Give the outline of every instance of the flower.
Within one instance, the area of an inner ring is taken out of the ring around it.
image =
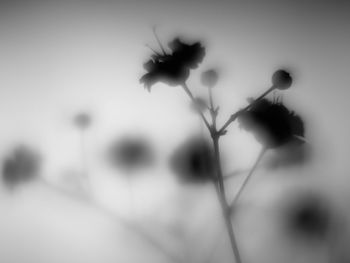
[[[180,181],[185,182],[193,182],[191,183],[205,182],[212,179],[215,173],[214,164],[214,153],[212,148],[206,140],[202,138],[194,137],[187,140],[177,148],[170,159],[170,165],[173,170],[179,177]]]
[[[292,82],[292,79],[291,74],[284,70],[278,70],[273,74],[272,79],[272,85],[278,89],[283,90],[287,89],[291,86]]]
[[[209,87],[209,88],[213,88],[216,84],[218,80],[218,74],[216,70],[212,69],[206,71],[201,74],[201,81],[203,85]]]
[[[301,118],[292,111],[291,111],[280,102],[272,102],[266,99],[261,99],[253,104],[248,110],[244,111],[239,115],[238,120],[241,127],[248,131],[252,131],[258,141],[268,148],[274,148],[285,144],[293,140],[297,140],[301,137],[304,137],[304,124]]]
[[[125,170],[131,170],[142,167],[150,165],[153,161],[153,153],[150,146],[147,141],[142,138],[132,137],[126,137],[112,143],[109,149],[108,148],[107,156],[111,164],[116,167],[119,167]]]
[[[144,69],[148,72],[140,78],[140,83],[144,84],[145,88],[150,91],[152,86],[158,82],[162,82],[172,86],[176,86],[185,83],[189,76],[190,70],[198,67],[199,63],[201,63],[205,54],[205,50],[201,43],[197,42],[190,44],[183,43],[179,38],[176,38],[172,41],[168,45],[171,50],[171,54],[159,54],[157,53],[151,56],[151,59],[144,64]]]
[[[20,145],[15,147],[8,157],[3,161],[3,166],[2,173],[4,182],[9,186],[13,187],[15,185],[22,182],[27,182],[33,179],[38,175],[39,171],[40,162],[40,158],[38,154],[28,147],[24,145]]]
[[[73,120],[75,125],[79,128],[81,129],[85,129],[89,127],[91,123],[91,117],[88,113],[82,112],[75,116]]]

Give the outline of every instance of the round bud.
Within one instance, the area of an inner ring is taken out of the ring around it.
[[[287,89],[291,86],[292,82],[292,78],[290,74],[287,71],[283,70],[278,70],[273,74],[272,79],[272,84],[278,89],[283,90]]]

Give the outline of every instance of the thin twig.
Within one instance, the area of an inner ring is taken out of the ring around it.
[[[195,103],[195,99],[192,93],[185,82],[184,84],[183,82],[182,86],[186,93],[189,97],[193,103]],[[202,119],[209,131],[211,130],[210,124],[209,123],[202,112],[199,112],[200,115]]]
[[[264,147],[259,154],[254,164],[249,173],[243,182],[240,188],[234,198],[232,202],[231,201],[230,209],[233,210],[240,196],[247,184],[249,180],[252,176],[262,158],[266,151],[266,148]]]
[[[156,30],[156,26],[153,26],[153,32],[157,42],[158,42],[159,45],[162,51],[164,56],[165,56],[167,55],[165,50],[157,34]]]
[[[114,221],[118,222],[131,232],[137,235],[142,239],[152,246],[170,260],[175,263],[183,263],[182,259],[175,255],[160,242],[155,238],[153,237],[139,226],[131,221],[126,219],[121,215],[114,211],[112,211],[99,204],[90,192],[87,192],[80,194],[68,190],[62,187],[56,186],[56,185],[41,177],[41,181],[48,187],[77,201],[90,206],[105,215],[109,217]]]
[[[274,86],[272,86],[266,91],[262,94],[256,99],[243,109],[239,110],[235,113],[230,116],[230,117],[222,127],[222,128],[219,129],[219,132],[220,134],[224,132],[229,125],[236,120],[240,113],[241,113],[250,109],[254,104],[262,99],[266,96],[271,92],[277,88]]]
[[[229,237],[231,246],[236,263],[242,263],[241,258],[233,228],[229,206],[226,197],[223,175],[221,167],[221,161],[219,145],[219,140],[222,135],[217,131],[216,124],[217,112],[214,108],[214,104],[212,100],[212,94],[213,93],[209,92],[210,100],[210,108],[212,120],[212,125],[210,125],[205,117],[202,112],[199,112],[212,138],[213,143],[214,147],[214,157],[216,173],[216,177],[213,181],[223,214],[224,219],[227,230]],[[186,83],[183,83],[183,87],[185,91],[192,101],[194,102],[194,97]]]
[[[219,137],[217,136],[213,138],[214,147],[215,159],[217,174],[218,180],[218,184],[220,191],[216,191],[221,205],[224,218],[229,237],[230,238],[231,248],[232,248],[236,263],[242,263],[241,259],[240,254],[235,236],[231,219],[231,215],[228,203],[227,202],[225,192],[225,187],[223,182],[223,178],[221,168],[220,158],[219,143]]]

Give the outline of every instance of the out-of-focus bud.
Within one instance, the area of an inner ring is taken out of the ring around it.
[[[278,89],[283,90],[290,88],[290,87],[292,83],[292,78],[289,72],[288,72],[284,70],[278,70],[273,74],[272,79],[272,85]]]
[[[194,111],[199,112],[204,112],[207,108],[208,110],[207,102],[202,98],[198,97],[194,99],[191,105],[191,107]]]
[[[216,70],[212,69],[206,71],[201,74],[201,81],[204,86],[211,88],[213,88],[216,84],[218,80],[218,74]]]
[[[75,116],[73,120],[75,125],[80,129],[85,129],[89,127],[91,123],[91,117],[88,113],[82,112]]]
[[[152,147],[146,139],[139,137],[131,137],[127,136],[116,141],[112,143],[108,149],[107,154],[107,158],[111,165],[115,167],[123,169],[129,171],[134,171],[138,168],[142,168],[147,167],[153,164],[155,160],[155,158]]]

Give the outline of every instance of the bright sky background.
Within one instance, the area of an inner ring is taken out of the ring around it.
[[[28,142],[41,150],[45,157],[45,176],[56,177],[66,172],[79,168],[79,137],[70,119],[79,111],[89,111],[93,118],[93,124],[87,135],[91,168],[96,174],[104,172],[103,153],[110,140],[126,133],[148,135],[161,159],[158,173],[164,173],[167,158],[173,149],[190,134],[201,131],[200,120],[189,108],[187,96],[179,88],[156,84],[150,95],[138,82],[143,73],[142,65],[151,53],[146,44],[159,49],[151,31],[153,25],[158,25],[158,33],[165,46],[176,35],[184,36],[193,41],[201,40],[207,46],[207,55],[199,69],[192,76],[188,83],[196,94],[205,94],[198,82],[200,71],[216,66],[222,75],[215,91],[215,99],[221,106],[221,124],[234,111],[245,104],[246,97],[255,96],[269,87],[272,73],[281,67],[291,70],[295,81],[291,89],[285,92],[284,102],[305,118],[308,139],[312,145],[319,170],[335,171],[334,174],[347,172],[350,153],[349,83],[350,77],[350,4],[346,1],[201,1],[197,0],[181,1],[26,1],[0,1],[0,118],[2,122],[0,133],[0,153],[2,157],[14,142]],[[260,147],[251,136],[232,126],[223,147],[228,167],[248,167],[254,160]],[[168,189],[157,189],[164,194]],[[100,186],[113,188],[114,184]]]

